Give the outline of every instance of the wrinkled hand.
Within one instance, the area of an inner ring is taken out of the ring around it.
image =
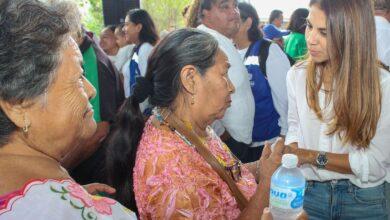
[[[263,212],[262,217],[261,215],[261,220],[273,220],[272,215],[269,208],[267,207],[266,207]],[[308,220],[308,217],[305,211],[302,211],[297,218],[297,220]]]
[[[269,187],[271,177],[275,170],[280,166],[284,148],[284,142],[282,139],[278,139],[277,142],[274,143],[272,152],[269,143],[266,143],[261,157],[259,161],[259,183],[264,183],[268,185]]]
[[[261,217],[261,220],[273,220],[273,218],[269,208],[267,206],[265,209],[264,207],[263,213]]]
[[[90,183],[92,184],[83,185],[84,189],[90,194],[95,195],[99,193],[102,193],[113,194],[117,191],[115,189],[105,184],[97,183]]]

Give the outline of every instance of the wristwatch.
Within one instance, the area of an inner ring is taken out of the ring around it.
[[[327,152],[321,151],[320,151],[317,156],[316,161],[317,168],[322,169],[324,169],[327,163],[328,163],[328,159],[326,153]]]

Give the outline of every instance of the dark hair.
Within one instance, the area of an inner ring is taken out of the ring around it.
[[[238,4],[238,8],[240,12],[241,19],[242,21],[246,21],[249,18],[253,19],[252,20],[252,24],[250,28],[247,33],[248,34],[248,38],[252,43],[263,38],[262,34],[258,27],[259,23],[259,18],[256,10],[251,4],[243,2],[241,2]]]
[[[305,33],[306,25],[306,18],[307,18],[309,13],[308,9],[304,8],[299,8],[294,11],[290,18],[290,21],[288,26],[287,29],[293,32],[295,32],[303,34]]]
[[[276,9],[272,11],[269,18],[269,23],[271,23],[276,19],[280,17],[283,13],[281,10],[276,10]]]
[[[40,96],[46,91],[54,77],[54,71],[57,67],[61,58],[59,54],[63,43],[65,34],[67,34],[69,30],[67,23],[63,16],[52,8],[37,0],[5,0],[0,3],[0,63],[0,99],[12,103],[20,103],[27,100],[31,100]],[[17,129],[16,125],[6,116],[2,109],[0,109],[0,146],[7,143],[11,134]]]
[[[212,5],[216,3],[216,0],[198,0],[200,1],[199,4],[200,5],[198,13],[199,13],[199,18],[203,18],[204,15],[203,15],[202,11],[205,10],[211,10],[212,6]]]
[[[155,45],[158,41],[159,37],[156,30],[155,25],[151,17],[147,11],[142,9],[131,9],[127,14],[127,16],[129,16],[130,21],[134,23],[135,24],[141,24],[142,26],[142,30],[141,30],[139,35],[139,39],[141,43],[147,42],[151,44],[151,45]]]
[[[189,11],[189,9],[191,5],[186,5],[181,12],[182,16],[185,17]]]
[[[186,27],[190,27],[195,28],[201,24],[200,14],[200,6],[201,0],[193,0],[189,6],[188,10],[187,11],[187,15],[185,23]]]
[[[152,86],[150,94],[150,101],[153,106],[162,107],[171,107],[182,88],[180,78],[180,73],[183,67],[187,65],[194,65],[202,75],[209,68],[215,64],[215,59],[218,49],[218,42],[210,35],[197,29],[179,29],[169,34],[160,42],[152,53],[148,61],[148,66],[145,78]],[[117,119],[113,133],[109,140],[106,159],[109,178],[108,182],[117,189],[116,199],[126,206],[133,210],[136,210],[136,205],[133,188],[133,179],[132,172],[135,165],[136,153],[145,123],[144,118],[140,110],[139,105],[143,100],[139,100],[136,95],[142,87],[135,86],[133,93],[125,102],[118,113]]]

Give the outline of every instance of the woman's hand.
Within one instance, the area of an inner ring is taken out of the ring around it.
[[[284,154],[288,154],[288,153],[292,154],[296,154],[298,150],[298,146],[297,143],[293,143],[289,145],[286,145],[284,150],[283,153]]]
[[[262,217],[261,215],[261,220],[273,220],[272,215],[269,208],[267,207],[266,207],[263,212]],[[302,211],[297,218],[297,220],[307,220],[308,218],[308,217],[305,211]]]
[[[247,206],[241,213],[238,219],[242,220],[245,219],[258,219],[262,215],[263,209],[269,205],[270,185],[270,180],[272,175],[276,169],[280,166],[283,153],[284,145],[283,141],[279,140],[274,144],[274,148],[271,153],[271,149],[270,144],[266,143],[260,159],[259,160],[259,167],[258,171],[259,177],[259,183],[257,189],[255,193],[250,200]]]
[[[306,163],[310,163],[310,161],[308,161],[308,157],[302,154],[304,152],[299,151],[297,143],[293,143],[289,145],[286,145],[284,150],[283,153],[284,154],[293,154],[297,156],[298,158],[298,166],[300,166]]]
[[[105,184],[97,183],[90,183],[92,184],[83,185],[84,189],[90,194],[95,195],[99,193],[113,194],[117,191],[115,189]]]

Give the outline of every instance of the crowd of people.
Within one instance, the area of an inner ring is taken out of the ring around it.
[[[284,154],[297,154],[300,169],[306,178],[304,210],[297,219],[388,219],[390,215],[390,74],[390,0],[311,0],[307,8],[298,8],[293,12],[286,30],[281,30],[284,18],[281,10],[273,10],[267,24],[261,27],[258,12],[251,4],[234,0],[195,0],[182,11],[188,26],[159,36],[151,15],[145,9],[130,9],[123,24],[104,27],[99,36],[85,29],[81,22],[81,14],[76,3],[68,0],[5,0],[0,3],[0,219],[272,219],[269,207],[270,180],[273,172],[279,167]]]

